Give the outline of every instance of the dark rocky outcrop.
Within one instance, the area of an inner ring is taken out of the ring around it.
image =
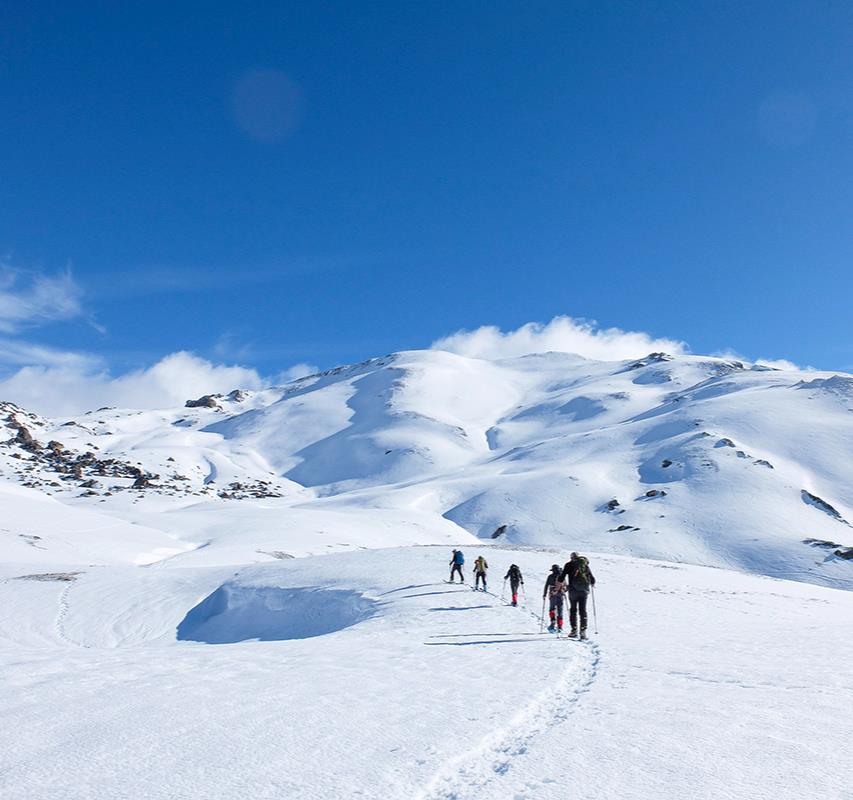
[[[218,400],[222,399],[222,394],[213,394],[209,395],[205,395],[195,400],[188,400],[184,403],[186,408],[205,408],[216,409],[220,408]]]
[[[826,501],[814,494],[804,489],[801,492],[801,496],[804,502],[817,508],[843,524],[848,524],[836,508]]]

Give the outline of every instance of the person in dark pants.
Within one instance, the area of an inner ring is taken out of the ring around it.
[[[552,565],[551,572],[546,580],[545,586],[543,592],[543,599],[547,596],[549,599],[549,612],[550,624],[548,628],[548,632],[562,631],[563,625],[563,613],[565,586],[561,576],[560,567],[556,565]]]
[[[475,583],[475,589],[479,587],[480,582],[482,579],[482,591],[487,591],[487,586],[486,577],[488,566],[486,559],[481,555],[474,561]]]
[[[595,578],[590,569],[588,560],[574,551],[569,561],[565,565],[560,577],[567,585],[570,605],[570,622],[571,628],[569,636],[583,639],[587,638],[588,617],[587,612],[587,600],[591,587],[595,585]],[[580,630],[578,635],[578,616],[580,620]]]
[[[450,563],[451,568],[450,579],[450,583],[454,582],[454,577],[456,573],[459,573],[460,583],[464,583],[464,576],[462,568],[465,560],[462,551],[454,549],[452,552],[452,557]]]
[[[517,598],[519,585],[523,585],[524,583],[520,569],[517,565],[512,564],[504,578],[505,582],[509,578],[512,597],[511,606],[517,606]]]

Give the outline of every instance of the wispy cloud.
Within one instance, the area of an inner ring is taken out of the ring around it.
[[[50,275],[18,269],[7,263],[0,262],[0,333],[13,334],[26,328],[79,317],[83,314],[82,291],[69,271],[55,275]]]
[[[104,405],[144,409],[182,406],[186,400],[206,393],[225,392],[235,388],[258,389],[269,383],[250,367],[216,364],[184,351],[170,354],[148,367],[113,376],[101,360],[72,353],[61,354],[50,350],[47,360],[24,366],[0,381],[0,399],[10,400],[22,406],[53,416],[78,413]],[[34,358],[42,354],[33,351]]]
[[[273,376],[264,376],[252,367],[211,362],[185,350],[169,354],[149,366],[116,375],[112,373],[103,359],[89,354],[65,351],[0,337],[0,365],[12,368],[4,377],[0,368],[0,400],[7,400],[49,416],[72,415],[105,405],[139,409],[179,407],[188,399],[211,393],[224,393],[236,388],[256,389],[283,384],[318,371],[314,365],[297,364]]]
[[[212,293],[274,283],[292,278],[366,267],[378,263],[379,256],[366,254],[353,256],[330,256],[315,258],[291,258],[277,263],[224,265],[146,264],[123,268],[109,273],[89,273],[85,282],[87,294],[95,298],[107,298],[138,297],[159,294]]]
[[[463,330],[434,342],[431,348],[450,351],[466,356],[493,360],[545,352],[566,352],[597,360],[619,360],[639,357],[656,350],[678,355],[687,351],[687,346],[681,341],[665,338],[657,338],[643,332],[632,332],[614,328],[599,329],[596,322],[559,316],[546,323],[528,323],[515,330],[505,332],[494,326],[484,326],[472,331]]]

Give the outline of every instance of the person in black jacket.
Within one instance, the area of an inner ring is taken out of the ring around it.
[[[512,597],[511,606],[517,606],[517,598],[519,585],[523,585],[524,583],[520,569],[517,565],[512,564],[505,576],[504,580],[509,579]]]
[[[578,631],[577,622],[580,615],[580,639],[586,639],[588,619],[587,610],[587,600],[591,587],[595,585],[595,578],[590,569],[588,560],[574,551],[565,566],[559,578],[567,584],[570,604],[570,637],[578,637]]]

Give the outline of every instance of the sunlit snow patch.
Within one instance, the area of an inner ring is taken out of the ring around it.
[[[177,629],[177,639],[215,644],[240,642],[249,640],[272,641],[310,638],[327,634],[349,627],[373,615],[378,607],[375,602],[354,591],[325,589],[313,587],[289,588],[247,586],[235,583],[225,583],[187,613]]]

